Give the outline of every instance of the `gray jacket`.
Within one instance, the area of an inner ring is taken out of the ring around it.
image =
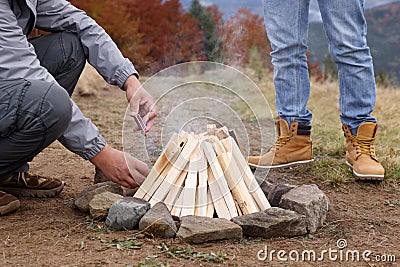
[[[75,33],[79,36],[89,63],[99,72],[108,83],[122,87],[128,77],[133,74],[138,75],[132,63],[122,55],[116,45],[109,36],[94,20],[87,16],[85,12],[76,8],[64,0],[26,0],[18,1],[18,8],[11,9],[10,2],[16,0],[0,0],[0,79],[18,78],[42,80],[57,83],[50,73],[40,65],[33,47],[28,41],[26,35],[30,33],[34,27],[49,31],[62,31],[66,30]],[[71,99],[73,108],[73,117],[70,125],[64,134],[59,140],[68,149],[86,159],[90,159],[103,149],[105,141],[94,124],[84,116],[75,103]]]

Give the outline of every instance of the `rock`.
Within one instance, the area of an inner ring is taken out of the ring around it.
[[[232,221],[242,227],[244,236],[262,237],[265,238],[288,237],[292,237],[306,234],[307,232],[305,216],[301,215],[296,212],[275,207],[272,207],[263,212],[259,212],[245,215],[233,218]]]
[[[122,193],[123,196],[134,196],[137,191],[138,191],[139,187],[137,187],[133,189],[126,188],[122,186],[121,187],[123,192]]]
[[[322,226],[325,221],[327,213],[329,208],[329,204],[327,196],[319,189],[317,185],[314,184],[310,185],[306,185],[300,186],[291,190],[282,196],[279,207],[290,210],[294,211],[305,216],[306,217],[307,229],[309,233],[315,233],[318,228]]]
[[[202,243],[226,239],[236,239],[242,237],[242,231],[241,227],[234,223],[222,218],[214,218],[191,216],[186,216],[181,219],[181,225],[177,234],[178,237],[189,243]]]
[[[75,206],[80,210],[87,213],[89,212],[89,204],[93,197],[104,192],[109,192],[122,195],[123,193],[122,187],[112,182],[108,181],[108,182],[101,183],[94,185],[91,186],[85,189],[75,197],[74,202]]]
[[[265,195],[266,196],[276,188],[276,185],[265,180],[266,181],[263,181],[260,185],[261,188]]]
[[[150,203],[147,202],[141,199],[136,198],[132,197],[124,197],[112,205],[109,211],[106,221],[106,225],[115,229],[120,230],[132,230],[136,228],[140,220],[150,208]]]
[[[100,194],[95,195],[89,204],[89,208],[91,216],[96,219],[102,219],[106,217],[110,208],[114,203],[122,198],[122,196],[118,194],[112,193],[107,191]]]
[[[271,190],[267,196],[267,198],[269,202],[272,207],[279,207],[279,204],[283,195],[293,189],[295,186],[283,184],[277,184],[272,191]]]
[[[152,207],[141,219],[139,223],[139,230],[145,230],[146,233],[150,234],[155,237],[167,238],[171,238],[175,237],[177,230],[176,225],[167,207],[164,203],[158,203]]]
[[[96,167],[95,169],[94,184],[102,183],[105,182],[109,181],[103,173]]]

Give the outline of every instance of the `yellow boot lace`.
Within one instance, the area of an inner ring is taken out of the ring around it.
[[[378,161],[377,156],[376,158],[374,143],[376,139],[376,137],[372,138],[367,138],[352,136],[350,136],[351,141],[356,144],[357,152],[360,154],[364,154],[369,156],[375,160]]]
[[[277,148],[280,147],[284,146],[289,140],[290,140],[291,136],[279,136],[274,146]]]

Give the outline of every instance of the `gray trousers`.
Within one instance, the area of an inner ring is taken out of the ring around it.
[[[46,68],[56,80],[58,84],[36,80],[18,79],[0,80],[0,179],[13,172],[20,171],[28,171],[29,167],[28,163],[39,153],[62,135],[71,122],[72,110],[69,98],[72,94],[85,65],[86,59],[82,46],[76,35],[68,32],[60,32],[38,37],[29,40],[34,47],[42,66]]]

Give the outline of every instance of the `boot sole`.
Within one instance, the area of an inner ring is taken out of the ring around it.
[[[36,189],[18,188],[14,188],[0,187],[0,190],[16,196],[24,197],[43,198],[49,198],[54,197],[60,194],[66,184],[63,181],[62,183],[59,187],[51,189],[45,190]]]
[[[353,174],[356,180],[361,181],[383,181],[384,179],[384,175],[365,174],[360,174],[356,172],[353,168],[353,167],[350,163],[346,161],[346,165],[350,168],[351,168]]]
[[[248,163],[249,166],[253,168],[270,169],[282,168],[291,166],[296,165],[305,164],[310,163],[314,161],[314,159],[312,159],[310,160],[298,161],[284,164],[269,166],[265,166],[259,165]]]
[[[10,213],[11,213],[19,209],[20,205],[20,201],[19,200],[15,200],[11,202],[4,206],[0,207],[0,215],[4,215]]]

